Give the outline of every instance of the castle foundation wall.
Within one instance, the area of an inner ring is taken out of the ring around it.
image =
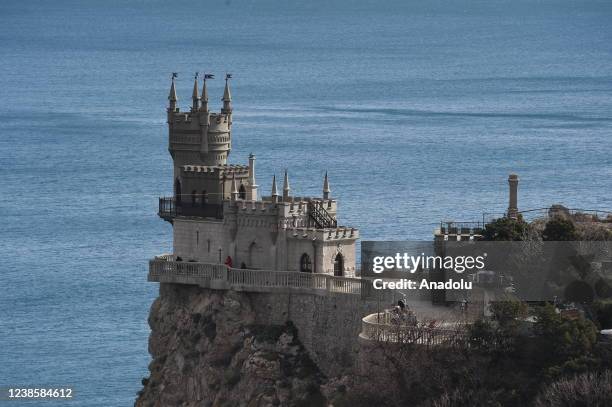
[[[376,304],[366,303],[357,295],[329,295],[323,296],[306,293],[279,294],[275,293],[247,293],[255,312],[257,323],[265,325],[281,325],[291,320],[298,330],[298,337],[314,361],[326,375],[335,376],[354,368],[357,363],[360,345],[358,339],[361,328],[361,320],[364,315],[374,310]]]

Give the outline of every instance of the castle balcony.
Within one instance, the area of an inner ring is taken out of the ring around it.
[[[362,341],[371,342],[385,342],[431,346],[451,346],[462,342],[465,338],[465,329],[464,325],[460,323],[446,322],[439,323],[432,321],[427,323],[417,322],[416,317],[412,316],[403,318],[403,315],[394,313],[392,311],[386,310],[386,311],[368,315],[362,319],[362,329],[359,336]]]
[[[150,260],[149,265],[148,281],[152,282],[197,285],[205,288],[218,289],[230,289],[238,291],[259,292],[305,292],[318,295],[341,294],[359,295],[369,293],[371,286],[371,282],[365,279],[345,277],[338,277],[325,274],[309,273],[294,271],[283,271],[229,268],[225,265],[195,262],[177,261],[173,255],[163,255]]]
[[[163,219],[167,221],[172,222],[174,218],[181,216],[188,217],[195,217],[208,218],[223,219],[223,205],[221,204],[182,202],[177,203],[175,197],[159,197],[159,204],[158,215]]]

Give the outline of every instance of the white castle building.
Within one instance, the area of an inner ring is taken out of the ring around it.
[[[255,156],[250,154],[247,165],[229,164],[228,159],[232,145],[232,101],[229,83],[230,75],[226,76],[222,110],[218,113],[210,112],[206,81],[213,75],[205,75],[200,96],[197,74],[194,83],[190,112],[180,112],[173,73],[167,112],[169,131],[169,149],[174,165],[174,196],[159,198],[159,216],[173,224],[174,242],[174,259],[189,262],[225,264],[235,268],[271,270],[298,271],[350,277],[355,275],[355,241],[360,237],[357,229],[338,225],[337,218],[338,202],[331,198],[327,172],[323,181],[322,197],[298,197],[292,195],[287,170],[285,174],[281,193],[277,188],[276,177],[271,180],[269,196],[260,196],[256,179]]]

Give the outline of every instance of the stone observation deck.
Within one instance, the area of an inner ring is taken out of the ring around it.
[[[419,322],[409,323],[405,321],[394,320],[392,313],[388,311],[368,315],[362,319],[362,328],[359,338],[366,341],[374,341],[404,343],[411,343],[420,345],[435,346],[452,346],[464,337],[464,330],[462,324],[454,322],[445,322],[437,323],[433,321],[427,323]]]
[[[255,292],[292,292],[301,291],[320,295],[335,294],[346,294],[359,295],[364,294],[373,287],[369,280],[359,278],[339,277],[324,274],[289,271],[281,271],[232,268],[219,264],[177,261],[173,255],[162,255],[150,260],[149,265],[148,281],[154,282],[197,285],[205,288]]]

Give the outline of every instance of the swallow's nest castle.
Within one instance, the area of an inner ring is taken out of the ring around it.
[[[180,112],[173,74],[167,113],[169,132],[169,149],[174,165],[174,197],[159,198],[159,215],[173,224],[174,238],[174,260],[178,261],[228,265],[232,268],[293,271],[351,277],[355,275],[355,243],[359,236],[358,229],[338,225],[337,218],[338,202],[331,198],[327,172],[323,181],[322,197],[298,197],[292,195],[287,170],[284,175],[282,191],[277,190],[276,176],[271,181],[270,195],[261,196],[256,180],[256,157],[251,153],[247,165],[227,164],[232,145],[232,101],[229,83],[230,75],[226,75],[222,109],[219,113],[210,111],[206,80],[212,75],[205,75],[201,95],[197,75],[194,82],[191,109],[187,112]]]

